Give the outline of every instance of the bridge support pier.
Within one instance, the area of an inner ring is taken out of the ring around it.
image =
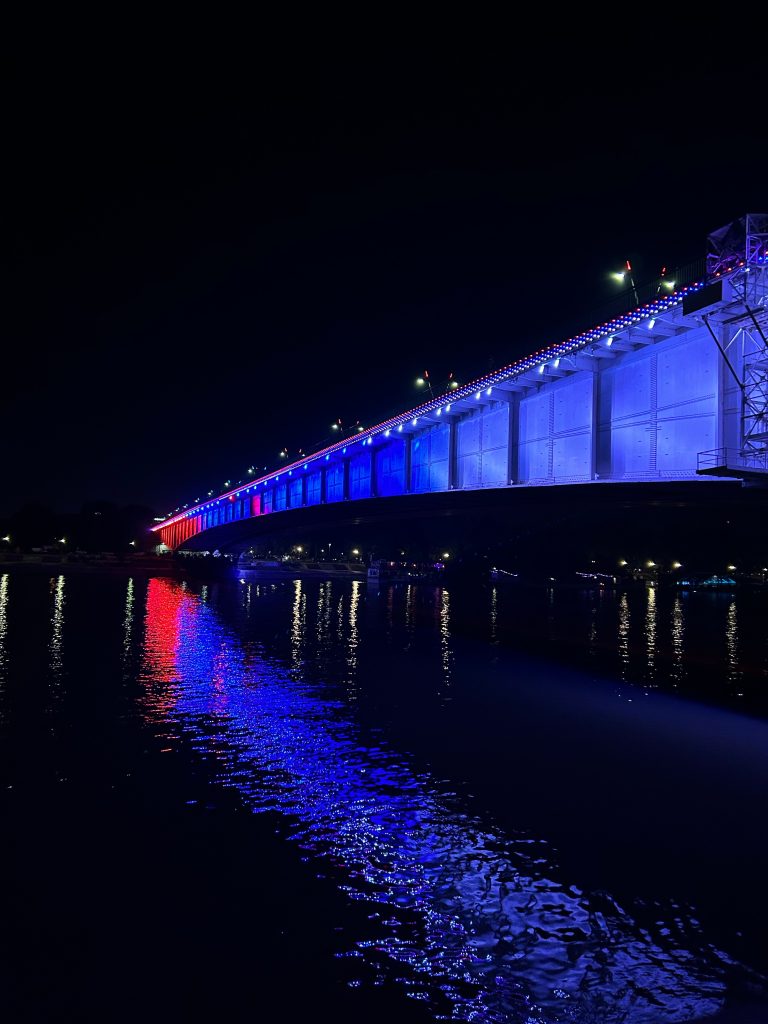
[[[519,396],[513,394],[508,401],[508,429],[507,452],[507,482],[511,484],[518,484],[519,470],[519,419],[520,403]]]
[[[457,470],[458,466],[457,461],[458,457],[457,452],[457,432],[456,419],[452,417],[449,422],[448,466],[448,490],[456,489],[458,477]]]

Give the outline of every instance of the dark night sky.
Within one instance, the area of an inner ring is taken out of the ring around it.
[[[462,381],[590,325],[615,291],[606,274],[630,255],[640,280],[653,277],[661,266],[702,256],[707,232],[751,209],[766,209],[765,126],[758,116],[762,83],[741,77],[736,86],[707,56],[682,64],[676,46],[659,48],[631,69],[550,58],[525,71],[477,51],[424,63],[359,59],[356,65],[269,58],[263,45],[248,67],[223,55],[156,61],[106,55],[101,62],[20,60],[11,78],[5,143],[12,182],[5,195],[11,326],[0,372],[3,461],[0,515],[34,499],[66,511],[94,498],[150,505],[162,513],[243,475],[248,464],[276,465],[278,450],[321,442],[336,416],[369,424],[418,400],[412,381],[426,366],[437,379],[454,370]]]

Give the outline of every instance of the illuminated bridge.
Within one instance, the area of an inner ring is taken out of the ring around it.
[[[542,350],[260,478],[250,480],[221,495],[184,509],[153,527],[167,547],[220,548],[299,515],[298,509],[323,508],[326,522],[355,510],[394,508],[393,499],[419,501],[419,496],[443,494],[442,502],[463,493],[489,490],[522,493],[532,489],[556,487],[667,484],[701,485],[702,478],[722,482],[768,479],[768,214],[750,214],[710,235],[707,262],[691,280],[658,285],[647,303],[635,290],[636,307],[569,340]]]

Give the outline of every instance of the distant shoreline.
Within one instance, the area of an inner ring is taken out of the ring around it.
[[[174,562],[159,560],[156,565],[144,560],[116,560],[72,561],[57,559],[50,560],[24,556],[14,559],[0,558],[0,573],[10,571],[35,572],[71,572],[100,573],[109,572],[171,575],[180,576],[185,575],[184,569]]]

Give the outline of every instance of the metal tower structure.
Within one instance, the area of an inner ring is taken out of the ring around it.
[[[707,270],[713,289],[719,286],[723,304],[715,312],[702,314],[702,319],[718,346],[728,368],[740,391],[741,421],[740,437],[736,439],[736,449],[723,447],[720,466],[747,472],[768,470],[768,214],[748,214],[709,235]]]

